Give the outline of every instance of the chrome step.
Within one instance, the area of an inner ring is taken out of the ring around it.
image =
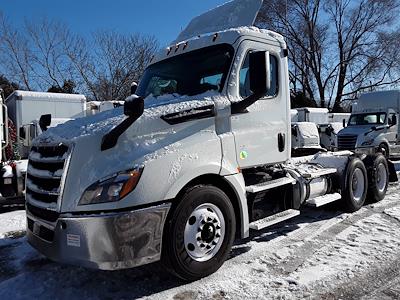
[[[293,184],[296,182],[295,179],[288,177],[284,177],[282,178],[276,179],[264,182],[254,185],[248,186],[246,187],[246,191],[250,193],[255,193],[271,189],[289,184]]]
[[[333,202],[341,199],[341,195],[338,193],[334,193],[332,194],[328,194],[311,199],[307,200],[306,203],[310,206],[315,207],[319,207]]]
[[[260,230],[265,228],[276,224],[300,215],[300,211],[299,210],[289,209],[267,217],[266,218],[255,221],[249,224],[249,228],[255,230]]]

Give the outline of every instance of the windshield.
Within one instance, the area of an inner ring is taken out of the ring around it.
[[[376,113],[356,114],[351,116],[349,122],[349,126],[362,125],[381,125],[385,124],[386,117],[386,113],[383,113],[379,112],[381,113]]]
[[[197,50],[168,59],[155,64],[147,68],[138,87],[137,94],[145,98],[150,95],[156,97],[167,95],[171,95],[178,96],[182,95],[193,96],[209,91],[221,92],[223,88],[232,60],[234,49],[229,45],[223,44]]]

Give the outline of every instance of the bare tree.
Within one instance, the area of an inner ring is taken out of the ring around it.
[[[87,94],[89,99],[100,100],[123,100],[129,95],[131,82],[138,80],[158,48],[158,42],[154,37],[135,34],[124,35],[110,31],[97,32],[91,39],[85,39],[71,32],[65,24],[45,19],[33,22],[26,21],[23,27],[18,31],[0,14],[0,51],[1,71],[11,79],[21,84],[27,90],[45,90],[64,91],[66,83],[72,83],[75,91]]]
[[[291,62],[290,73],[292,87],[296,89],[302,89],[304,94],[314,100],[318,100],[322,107],[327,106],[339,110],[342,97],[355,97],[360,91],[400,82],[398,59],[400,55],[399,40],[392,40],[400,34],[392,25],[399,12],[399,1],[379,0],[329,0],[325,1],[315,0],[288,0],[287,5],[281,1],[275,0],[264,4],[263,8],[258,18],[258,22],[264,27],[276,30],[282,33],[287,39]]]
[[[0,61],[4,71],[10,79],[19,83],[27,90],[31,90],[31,80],[33,76],[31,65],[32,53],[30,49],[29,44],[25,36],[20,33],[15,29],[11,25],[3,14],[4,13],[0,12]]]
[[[154,37],[145,37],[138,34],[124,35],[114,32],[103,32],[96,33],[94,37],[96,49],[94,58],[98,73],[97,78],[98,87],[97,95],[103,99],[112,100],[121,100],[129,95],[130,86],[133,81],[138,81],[144,70],[151,60],[158,47],[158,43]]]

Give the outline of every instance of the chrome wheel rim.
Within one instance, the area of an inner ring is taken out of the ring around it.
[[[351,190],[353,195],[353,197],[356,202],[360,202],[363,196],[365,189],[365,178],[363,173],[361,169],[357,168],[354,172],[352,178],[351,186]]]
[[[207,203],[199,206],[192,212],[186,222],[184,234],[184,242],[185,248],[189,256],[194,260],[201,262],[207,261],[213,258],[217,254],[221,247],[225,236],[225,222],[224,217],[220,209],[212,203]]]
[[[380,163],[377,168],[377,187],[378,191],[382,193],[385,189],[387,184],[387,175],[386,168],[384,164]]]

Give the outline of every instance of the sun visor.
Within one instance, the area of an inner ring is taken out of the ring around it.
[[[234,0],[217,7],[201,15],[194,18],[173,43],[175,43],[186,40],[199,35],[226,30],[231,28],[235,28],[245,26],[253,26],[256,18],[263,2],[263,0]]]

